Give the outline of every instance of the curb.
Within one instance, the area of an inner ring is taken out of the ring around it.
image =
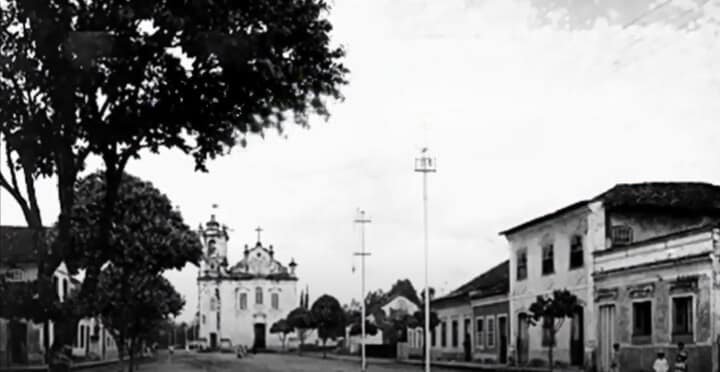
[[[4,367],[0,368],[0,372],[44,372],[48,371],[48,364],[41,364],[39,365],[18,366],[14,367]],[[121,359],[112,359],[108,360],[85,362],[78,363],[72,365],[70,369],[71,371],[80,370],[114,364],[119,363]],[[141,362],[153,359],[155,357],[148,356],[146,357],[141,357],[137,358],[137,362]]]

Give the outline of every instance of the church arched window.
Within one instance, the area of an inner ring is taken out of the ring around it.
[[[243,292],[242,291],[239,295],[239,307],[241,310],[245,310],[247,307],[247,293]]]
[[[261,287],[257,287],[255,293],[256,300],[256,304],[262,304],[263,302],[263,294],[262,289]]]
[[[272,309],[279,309],[279,297],[278,293],[272,293],[271,296],[271,303]]]

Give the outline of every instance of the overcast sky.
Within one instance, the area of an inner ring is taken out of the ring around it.
[[[264,227],[263,243],[275,245],[276,257],[286,264],[292,257],[298,262],[299,286],[309,285],[312,298],[328,292],[344,302],[360,296],[360,275],[352,273],[353,253],[359,249],[359,230],[352,222],[356,208],[365,208],[373,222],[367,226],[367,248],[373,253],[367,262],[367,288],[388,290],[395,280],[409,277],[418,289],[423,287],[421,176],[413,172],[413,159],[426,143],[438,159],[438,172],[430,176],[431,286],[448,291],[509,257],[507,245],[497,232],[576,201],[594,196],[620,182],[663,181],[702,181],[720,184],[720,48],[718,41],[719,0],[676,0],[651,12],[652,2],[616,0],[571,2],[576,8],[564,9],[547,0],[336,0],[331,18],[335,26],[334,41],[347,47],[350,85],[344,89],[347,100],[331,107],[332,118],[327,122],[318,121],[308,130],[289,130],[286,137],[252,138],[248,147],[210,163],[206,174],[194,173],[192,159],[171,151],[130,161],[128,172],[151,181],[171,198],[193,228],[209,219],[212,204],[219,203],[218,218],[232,229],[229,250],[231,264],[241,258],[244,244],[254,244],[256,225]],[[188,301],[182,319],[189,320],[197,309],[196,268],[190,265],[181,271],[166,274]],[[40,199],[46,224],[55,220],[58,211],[54,181],[43,182]],[[2,224],[24,225],[22,214],[6,193],[0,193]]]

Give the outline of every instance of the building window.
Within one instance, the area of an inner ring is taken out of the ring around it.
[[[431,344],[433,347],[436,346],[436,328],[438,327],[436,327],[432,329],[431,334]]]
[[[633,243],[633,231],[631,227],[624,225],[614,226],[611,229],[611,237],[613,245],[627,245]]]
[[[79,345],[80,348],[84,348],[85,342],[85,326],[81,325],[80,327],[79,336],[80,336]]]
[[[648,337],[648,343],[649,341],[649,337],[652,333],[652,301],[644,301],[642,302],[637,302],[633,303],[633,337]]]
[[[487,342],[486,344],[488,348],[493,348],[495,345],[495,318],[493,317],[488,317],[487,320]]]
[[[260,306],[263,302],[263,294],[262,289],[261,287],[257,287],[255,292],[256,298],[256,304],[260,304]]]
[[[441,324],[441,336],[440,334],[441,340],[441,345],[442,347],[446,347],[447,345],[447,322],[445,321],[444,320]]]
[[[8,282],[18,282],[23,280],[23,271],[20,269],[11,269],[7,271],[5,275]]]
[[[548,244],[542,247],[542,275],[554,274],[554,248],[553,244]]]
[[[553,344],[554,332],[555,331],[554,326],[554,318],[550,317],[543,318],[542,331],[542,346],[547,347]]]
[[[477,318],[476,321],[476,326],[477,336],[476,334],[477,346],[479,348],[483,348],[484,344],[484,319],[482,318]]]
[[[245,292],[239,294],[239,307],[242,311],[243,310],[247,309],[247,293],[243,293]]]
[[[278,293],[272,293],[271,296],[271,303],[272,309],[276,309],[275,310],[279,309],[279,297]]]
[[[202,324],[206,324],[206,316],[204,315],[202,315]]]
[[[523,280],[527,278],[527,248],[523,248],[517,251],[517,281]]]
[[[570,241],[570,269],[573,269],[582,267],[584,263],[584,256],[582,238],[580,235],[573,235]]]
[[[458,332],[458,323],[457,319],[452,321],[451,329],[452,335],[451,333],[452,341],[452,347],[458,347],[459,343]]]
[[[684,296],[682,297],[676,297],[672,298],[672,335],[693,335],[693,300],[692,296]]]
[[[57,276],[53,276],[53,287],[55,290],[58,297],[58,299],[60,299],[61,293],[61,289],[59,281]]]
[[[65,277],[62,281],[62,296],[61,300],[63,300],[67,298],[68,292],[68,282],[66,278]]]

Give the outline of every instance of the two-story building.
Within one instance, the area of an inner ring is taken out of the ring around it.
[[[502,232],[510,244],[510,291],[511,335],[514,339],[511,352],[519,364],[540,363],[545,360],[551,338],[538,326],[530,326],[525,315],[538,295],[546,295],[557,289],[567,289],[578,297],[582,306],[571,320],[564,323],[556,335],[555,360],[562,364],[591,367],[596,363],[598,340],[597,307],[595,301],[595,258],[609,252],[686,230],[707,226],[720,220],[720,186],[703,183],[642,183],[638,184],[620,184],[594,198],[578,202],[556,211],[531,220]]]
[[[10,285],[26,285],[37,280],[38,274],[39,247],[46,246],[38,242],[47,241],[48,228],[36,232],[26,227],[0,226],[0,275]],[[46,349],[55,341],[55,327],[52,321],[47,324],[40,324],[21,318],[6,319],[0,318],[0,366],[31,364],[40,364],[44,362]],[[95,359],[117,358],[117,348],[114,340],[97,319],[87,318],[79,321],[76,338],[72,345],[72,352],[75,357]],[[64,301],[72,291],[80,285],[79,281],[71,276],[65,264],[61,263],[53,272],[53,281],[59,301]]]

